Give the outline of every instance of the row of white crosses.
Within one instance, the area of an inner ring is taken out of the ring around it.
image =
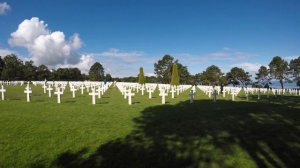
[[[98,84],[94,85],[94,83],[91,87],[92,92],[89,93],[90,96],[92,96],[92,104],[96,104],[96,96],[99,98],[97,99],[101,98],[101,94],[103,95],[112,84],[113,83],[106,83],[108,84],[103,85],[105,84],[101,85],[103,84],[97,85]],[[86,84],[87,88],[89,88],[88,85],[87,86]]]
[[[196,86],[207,95],[210,99],[212,94],[213,96],[213,101],[216,102],[217,95],[220,94],[220,90],[221,90],[220,86],[214,86],[216,87],[211,86],[200,85]],[[223,92],[222,90],[223,96],[224,98],[226,93],[231,94],[232,98],[232,101],[234,101],[236,96],[237,96],[241,89],[242,88],[236,87],[223,87]]]
[[[152,95],[156,88],[158,87],[159,92],[159,96],[161,96],[162,100],[162,104],[165,104],[166,100],[166,96],[168,96],[168,92],[171,92],[172,94],[172,98],[174,98],[174,94],[177,93],[177,95],[190,88],[191,88],[191,85],[186,85],[172,86],[168,84],[152,84],[146,83],[145,85],[141,85],[136,83],[123,82],[122,82],[115,83],[118,89],[124,97],[124,99],[127,99],[128,97],[128,104],[131,105],[132,103],[132,96],[136,95],[131,91],[136,91],[136,93],[139,93],[139,89],[142,92],[141,95],[144,95],[144,91],[145,89],[147,93],[148,91],[149,99],[153,98],[152,97]]]
[[[148,91],[149,99],[152,99],[152,92],[153,94],[157,86],[157,84],[147,84],[146,85],[145,84],[146,88],[147,93]]]
[[[86,89],[90,96],[91,94],[92,96],[92,104],[96,104],[96,98],[94,97],[98,96],[98,98],[102,98],[101,97],[111,84],[109,83],[108,82],[105,86],[103,82],[92,82],[88,81],[82,82],[75,81],[71,82],[61,81],[59,82],[51,82],[47,83],[48,87],[47,85],[46,87],[46,82],[43,83],[43,88],[48,91],[48,94],[50,98],[51,96],[52,90],[54,90],[53,86],[55,87],[55,91],[54,94],[57,95],[57,103],[61,103],[61,95],[63,95],[65,89],[68,84],[73,98],[75,98],[76,94],[76,90],[77,92],[80,88],[81,90],[81,94],[83,94],[83,90]],[[90,94],[89,92],[89,88],[92,88],[92,92]]]

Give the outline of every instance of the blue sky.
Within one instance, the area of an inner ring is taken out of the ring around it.
[[[70,0],[61,1],[57,0],[30,0],[24,1],[12,0],[0,1],[3,5],[4,1],[10,7],[1,13],[0,6],[0,55],[13,52],[25,59],[33,59],[37,64],[44,63],[54,68],[76,66],[86,72],[93,62],[98,61],[104,65],[106,71],[114,76],[137,76],[139,66],[143,66],[147,75],[153,74],[153,64],[165,54],[171,54],[184,65],[188,66],[189,71],[193,74],[201,72],[207,67],[214,64],[222,68],[224,73],[234,66],[240,66],[253,74],[260,65],[266,65],[271,61],[272,57],[278,55],[288,60],[300,55],[300,0],[211,0],[187,1],[119,0],[92,1]],[[24,38],[28,37],[28,31],[35,32],[30,40],[25,42]],[[30,27],[40,22],[40,26],[34,29]],[[63,43],[59,43],[54,39],[59,39],[63,36]],[[40,34],[42,29],[44,33]]]

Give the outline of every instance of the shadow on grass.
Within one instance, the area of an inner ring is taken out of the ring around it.
[[[143,110],[141,117],[134,119],[137,128],[124,138],[111,141],[99,147],[97,151],[88,157],[84,157],[84,153],[88,152],[84,149],[76,153],[67,152],[60,155],[53,163],[53,167],[146,167],[252,167],[298,167],[300,164],[300,127],[299,123],[300,115],[300,97],[293,97],[285,99],[296,108],[292,108],[285,103],[281,104],[266,102],[236,102],[220,100],[215,103],[211,101],[205,100],[196,101],[192,104],[187,101],[174,105],[164,105],[149,107]]]

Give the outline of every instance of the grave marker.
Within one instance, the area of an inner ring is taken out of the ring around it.
[[[0,89],[2,100],[4,100],[4,93],[6,92],[6,88],[5,90],[2,84],[1,86],[1,89]]]
[[[128,104],[131,105],[132,103],[132,96],[136,95],[130,91],[132,90],[130,89],[129,89],[127,94],[128,98]]]
[[[96,104],[96,96],[99,94],[95,92],[95,89],[92,89],[92,92],[88,94],[92,96],[92,104]]]
[[[167,96],[167,92],[166,94],[165,90],[161,89],[163,90],[160,90],[160,92],[159,96],[163,97],[162,98],[162,104],[165,104],[165,97]]]
[[[49,84],[47,89],[48,91],[48,96],[51,97],[51,90],[53,90],[53,87],[52,89],[50,85]]]
[[[56,92],[53,93],[57,95],[57,103],[61,103],[61,96],[63,93],[59,87],[58,87]]]
[[[195,95],[194,90],[191,90],[189,95],[190,97],[190,103],[193,103],[194,97]]]
[[[26,95],[27,99],[27,102],[30,102],[30,95],[32,92],[31,88],[28,86],[27,86],[24,92],[27,96]]]

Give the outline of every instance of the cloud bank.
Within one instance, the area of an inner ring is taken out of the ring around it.
[[[92,55],[80,55],[76,53],[77,49],[81,48],[82,44],[79,34],[75,33],[69,40],[67,40],[64,33],[60,31],[56,31],[52,32],[47,28],[48,25],[43,21],[36,17],[29,19],[31,20],[26,19],[21,23],[19,24],[18,28],[15,32],[11,33],[11,37],[7,42],[12,46],[25,47],[28,51],[32,59],[37,65],[44,64],[52,68],[56,67],[77,67],[85,73],[87,72],[86,67],[89,67],[95,62]]]

